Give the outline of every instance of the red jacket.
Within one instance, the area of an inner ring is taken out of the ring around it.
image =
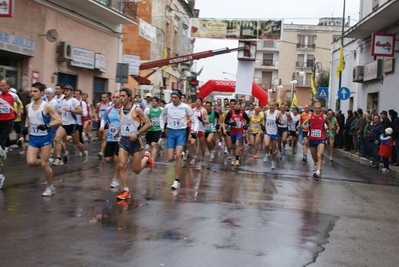
[[[378,155],[383,157],[390,158],[392,153],[393,147],[393,138],[390,136],[386,136],[383,134],[381,135],[380,136],[380,140],[381,144],[379,150]]]

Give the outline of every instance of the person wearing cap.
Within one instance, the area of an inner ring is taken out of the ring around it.
[[[386,129],[390,127],[392,128],[392,124],[389,118],[388,119],[388,115],[387,111],[383,110],[380,114],[381,118],[381,122],[385,130]]]
[[[389,171],[389,160],[391,156],[393,149],[393,140],[392,136],[393,130],[391,127],[389,127],[385,129],[384,134],[379,135],[380,146],[379,148],[378,155],[382,157],[382,162],[383,160],[384,167],[379,170],[384,173],[388,173]]]
[[[146,93],[145,98],[142,102],[142,103],[141,107],[143,111],[148,107],[150,107],[152,104],[152,99],[153,97],[151,93]]]
[[[27,111],[27,119],[25,122],[26,129],[25,130],[27,134],[29,128],[29,145],[26,154],[26,161],[29,166],[34,167],[41,166],[45,176],[47,184],[46,190],[42,194],[42,196],[47,197],[54,195],[56,190],[53,183],[53,173],[50,166],[50,157],[53,141],[53,136],[50,130],[53,127],[61,126],[62,120],[53,107],[42,99],[45,90],[45,86],[38,82],[32,85],[31,90],[31,94],[33,102],[27,105],[26,109]],[[41,154],[40,158],[37,157]]]
[[[167,158],[169,162],[176,161],[176,166],[174,174],[175,179],[171,187],[172,190],[178,190],[180,187],[180,175],[182,168],[182,153],[186,140],[186,136],[187,120],[186,115],[189,115],[192,123],[193,123],[193,137],[196,137],[199,126],[199,121],[189,106],[181,101],[182,93],[180,90],[173,90],[171,94],[171,102],[165,106],[161,114],[160,121],[161,131],[165,132],[165,123],[167,120],[167,127],[168,131],[167,140]]]
[[[79,140],[78,122],[77,115],[82,115],[83,111],[79,101],[73,97],[75,89],[70,85],[65,85],[63,89],[65,97],[62,101],[62,112],[61,116],[62,120],[62,125],[57,129],[54,140],[54,144],[56,153],[56,158],[52,165],[59,166],[64,164],[61,158],[62,148],[62,140],[66,144],[67,136],[71,136],[74,145],[79,149],[82,154],[84,158],[83,162],[85,163],[88,158],[88,151],[85,151],[83,145]],[[68,151],[65,151],[65,155],[69,155]]]
[[[157,154],[157,149],[158,141],[160,140],[161,134],[160,118],[163,108],[159,107],[159,98],[154,96],[153,98],[152,96],[151,106],[146,106],[148,107],[144,110],[144,114],[148,117],[151,122],[152,126],[148,129],[148,131],[146,135],[147,145],[150,145],[151,149],[151,155],[154,160]]]

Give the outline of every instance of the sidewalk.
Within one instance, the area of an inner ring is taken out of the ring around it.
[[[344,151],[343,149],[335,149],[334,152],[335,153],[353,160],[365,165],[372,170],[374,168],[368,167],[369,164],[370,166],[370,160],[366,159],[368,158],[360,157],[348,151]],[[396,177],[394,178],[399,178],[399,166],[393,166],[391,165],[389,166],[390,170],[389,175]],[[382,162],[380,165],[380,169],[382,166]],[[378,171],[376,168],[375,171]]]

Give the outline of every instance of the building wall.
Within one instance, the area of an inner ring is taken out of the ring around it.
[[[69,74],[78,75],[77,82],[77,87],[93,96],[93,83],[94,77],[99,77],[107,79],[107,89],[111,91],[116,90],[115,75],[118,58],[118,35],[102,29],[49,7],[39,4],[33,1],[24,0],[16,1],[14,17],[10,18],[2,19],[2,32],[33,40],[35,43],[35,53],[33,57],[26,57],[11,53],[5,53],[6,55],[20,59],[19,75],[18,80],[18,87],[29,89],[32,82],[32,72],[37,71],[40,75],[39,81],[44,83],[49,87],[54,87],[57,82],[57,73],[61,72]],[[100,53],[106,56],[106,72],[102,73],[97,70],[92,70],[70,66],[65,62],[57,61],[59,41],[65,41],[74,45],[74,46],[90,50]],[[52,43],[46,40],[45,34],[50,29],[56,29],[59,37],[58,41]],[[5,54],[0,49],[0,56]]]

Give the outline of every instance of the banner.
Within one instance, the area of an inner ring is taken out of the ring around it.
[[[156,43],[156,27],[155,27],[147,22],[140,18],[139,25],[139,35],[148,40],[154,43]]]
[[[310,82],[311,87],[313,95],[316,96],[317,96],[317,90],[315,86],[315,81],[314,83],[315,79],[315,75],[314,72],[312,72]]]
[[[246,95],[252,95],[252,87],[254,71],[254,66],[255,62],[253,61],[245,61],[239,60],[238,63],[236,81],[235,93],[237,94]]]
[[[191,37],[198,38],[207,38],[230,39],[281,39],[283,20],[266,20],[262,21],[256,20],[239,20],[235,19],[229,20],[209,19],[191,18]]]
[[[294,95],[294,96],[292,100],[291,107],[292,108],[294,108],[298,106],[297,97],[295,92]]]
[[[344,50],[342,44],[340,46],[339,58],[338,65],[336,71],[336,76],[338,79],[340,75],[340,71],[341,72],[343,71],[345,67]]]

